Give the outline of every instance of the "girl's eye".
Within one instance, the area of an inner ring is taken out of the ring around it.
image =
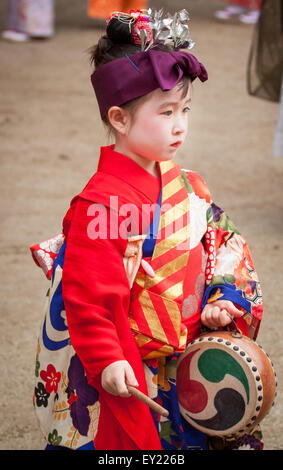
[[[186,113],[190,111],[192,109],[189,107],[185,107],[183,111],[184,112]]]
[[[168,116],[172,115],[172,111],[170,110],[164,112],[161,114]]]

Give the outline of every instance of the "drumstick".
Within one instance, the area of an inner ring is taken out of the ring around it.
[[[136,388],[130,385],[127,385],[127,386],[129,393],[136,397],[155,411],[165,417],[169,415],[168,411],[153,400],[143,393]]]

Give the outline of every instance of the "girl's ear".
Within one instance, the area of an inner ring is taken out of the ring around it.
[[[108,114],[108,119],[113,129],[122,135],[126,135],[128,127],[129,121],[129,116],[127,112],[123,109],[117,106],[113,106],[109,109]]]

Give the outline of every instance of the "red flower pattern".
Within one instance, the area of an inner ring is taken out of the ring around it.
[[[58,385],[61,378],[61,373],[56,371],[55,367],[51,364],[49,364],[46,371],[42,371],[40,372],[40,376],[46,383],[46,392],[50,394],[53,390],[56,394],[57,393]]]

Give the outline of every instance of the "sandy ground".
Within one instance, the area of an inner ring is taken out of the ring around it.
[[[32,260],[28,247],[58,233],[70,200],[85,184],[96,168],[99,146],[108,143],[99,115],[89,79],[90,69],[86,49],[96,41],[100,31],[86,15],[86,2],[74,0],[58,0],[56,6],[56,33],[53,40],[23,44],[0,43],[0,87],[1,93],[0,116],[1,160],[1,242],[0,259],[1,281],[0,287],[1,315],[0,449],[42,449],[44,445],[32,407],[36,337],[48,282]],[[220,5],[219,1],[174,1],[174,7],[187,7],[191,12],[191,34],[196,43],[194,53],[207,65],[210,80],[205,84],[195,83],[188,140],[178,155],[178,161],[182,166],[199,172],[206,181],[216,202],[224,208],[248,240],[263,287],[265,302],[265,314],[258,340],[273,359],[278,378],[278,394],[276,403],[262,425],[265,437],[265,448],[269,450],[283,449],[282,392],[283,355],[282,340],[282,306],[281,295],[283,291],[282,263],[283,257],[283,160],[273,158],[271,151],[279,104],[250,97],[246,90],[246,76],[247,62],[253,27],[236,23],[222,24],[213,19],[213,10]],[[0,25],[3,30],[7,1],[3,0],[0,7]],[[153,4],[158,7],[170,3],[157,1]]]

